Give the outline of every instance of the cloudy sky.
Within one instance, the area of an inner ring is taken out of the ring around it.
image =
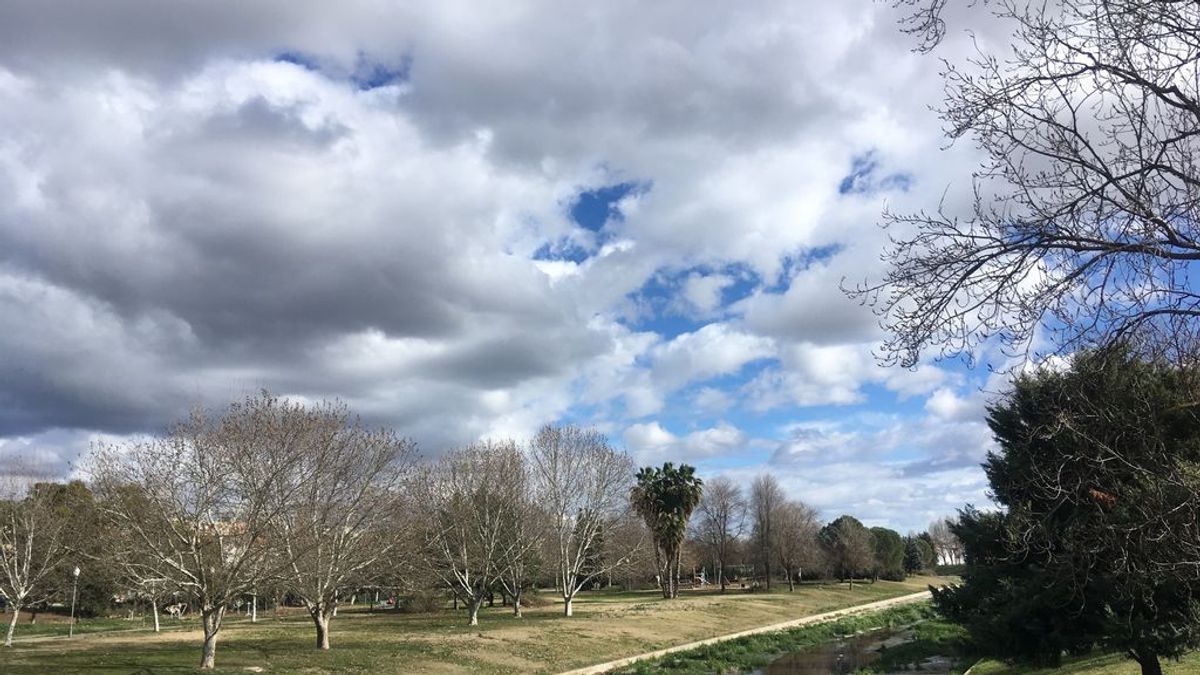
[[[488,435],[522,436],[549,421],[596,425],[643,463],[681,460],[744,480],[766,470],[830,518],[844,512],[906,531],[986,497],[979,462],[991,443],[982,419],[987,371],[931,360],[913,371],[879,367],[870,354],[882,336],[870,311],[845,298],[838,287],[877,275],[886,234],[876,226],[885,207],[901,211],[965,201],[976,156],[968,143],[948,148],[932,106],[941,100],[938,56],[955,59],[972,49],[968,35],[954,32],[934,57],[914,54],[887,4],[870,0],[751,2],[503,2],[53,3],[13,0],[0,7],[0,469],[31,462],[47,475],[64,476],[91,442],[159,431],[194,404],[219,405],[264,387],[291,397],[343,399],[372,423],[388,424],[417,439],[427,455]]]

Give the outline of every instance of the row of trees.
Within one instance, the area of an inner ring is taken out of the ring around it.
[[[39,606],[67,587],[68,570],[79,563],[110,582],[106,592],[128,602],[140,599],[156,611],[165,603],[185,602],[199,611],[203,628],[202,667],[213,668],[222,621],[231,609],[287,596],[304,607],[312,620],[318,648],[330,649],[330,625],[341,599],[358,588],[379,587],[452,593],[475,626],[481,606],[499,593],[520,617],[523,597],[532,588],[553,586],[568,617],[579,592],[615,577],[655,577],[665,598],[677,597],[685,561],[713,569],[724,591],[730,565],[749,563],[768,585],[782,572],[791,590],[804,571],[827,570],[840,577],[904,577],[906,545],[896,533],[843,517],[823,527],[814,508],[787,498],[772,476],[757,478],[746,501],[736,483],[721,477],[706,485],[688,465],[635,468],[631,459],[594,430],[547,426],[526,443],[483,440],[429,462],[419,461],[414,443],[388,430],[366,428],[340,403],[305,405],[264,394],[235,404],[218,415],[198,410],[161,437],[95,448],[85,467],[91,483],[43,484],[0,502],[0,589],[12,610],[7,643],[23,609]],[[919,552],[912,569],[928,567],[931,555]]]
[[[868,528],[851,516],[845,515],[823,526],[815,509],[800,501],[787,498],[777,480],[767,473],[753,480],[748,496],[737,483],[726,477],[713,478],[705,487],[693,525],[692,539],[701,559],[709,561],[722,591],[726,590],[730,577],[728,570],[749,568],[760,572],[767,589],[781,571],[790,591],[805,574],[834,576],[841,579],[863,578],[901,580],[905,575],[931,569],[939,562],[950,565],[961,557],[960,546],[946,519],[934,521],[927,532],[902,537],[898,532],[882,527]]]

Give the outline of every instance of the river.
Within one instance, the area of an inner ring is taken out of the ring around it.
[[[840,675],[853,673],[877,660],[882,649],[911,641],[914,637],[910,627],[880,630],[839,638],[821,645],[781,656],[765,668],[756,671],[755,675]],[[933,658],[925,661],[918,670],[909,669],[901,672],[906,674],[915,672],[930,675],[945,675],[952,673],[950,659]]]

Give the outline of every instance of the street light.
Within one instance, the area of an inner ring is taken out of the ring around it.
[[[73,578],[74,576],[70,621],[68,638],[73,637],[73,633],[75,625],[75,610],[77,595],[78,580],[81,572],[80,568],[77,565],[73,570]]]

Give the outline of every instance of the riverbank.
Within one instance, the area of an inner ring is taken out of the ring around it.
[[[927,601],[812,623],[793,628],[738,637],[642,661],[612,670],[616,675],[657,675],[668,673],[675,675],[701,675],[714,672],[734,672],[745,673],[765,668],[781,657],[834,641],[841,637],[887,628],[907,626],[934,618],[935,612]]]

